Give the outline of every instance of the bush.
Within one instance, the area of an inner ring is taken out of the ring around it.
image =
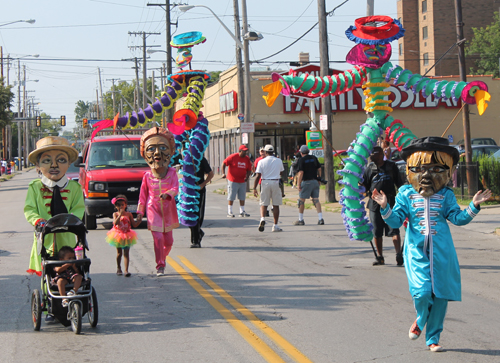
[[[478,159],[479,165],[479,173],[481,182],[484,188],[488,188],[492,191],[493,195],[500,196],[500,160],[486,155]]]

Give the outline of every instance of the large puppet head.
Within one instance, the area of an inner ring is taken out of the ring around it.
[[[439,191],[447,184],[451,177],[455,167],[459,159],[459,154],[457,149],[449,145],[448,139],[439,137],[427,137],[413,140],[408,147],[402,148],[401,157],[407,161],[407,172],[408,180],[415,190],[424,197],[429,197]]]
[[[385,16],[369,16],[356,19],[354,26],[350,26],[346,31],[346,37],[358,44],[347,54],[346,61],[351,64],[360,65],[375,69],[379,68],[390,59],[392,49],[389,43],[402,37],[405,31],[398,20]]]
[[[69,167],[70,163],[75,162],[78,157],[78,151],[74,148],[70,146],[68,140],[63,137],[49,136],[37,141],[36,149],[29,154],[28,158],[31,163],[35,164],[43,175],[44,176],[49,179],[56,182],[63,178]]]
[[[140,149],[141,155],[147,162],[152,169],[159,169],[168,167],[171,158],[175,150],[175,140],[173,134],[166,129],[158,127],[154,127],[145,132],[141,138],[140,145]]]

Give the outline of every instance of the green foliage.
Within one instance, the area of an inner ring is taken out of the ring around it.
[[[478,159],[479,165],[479,169],[480,179],[482,183],[484,188],[490,189],[495,196],[500,196],[500,160],[486,155]],[[478,187],[482,190],[481,186]]]
[[[76,106],[74,110],[75,116],[75,120],[76,124],[81,126],[83,118],[89,118],[89,114],[91,109],[92,104],[91,103],[87,101],[87,102],[80,100],[76,103]]]
[[[207,72],[209,73],[211,78],[210,77],[209,83],[211,84],[216,83],[218,82],[220,78],[220,73],[221,75],[222,71],[210,71],[212,72]]]
[[[37,140],[47,136],[58,136],[62,128],[60,124],[60,119],[51,119],[51,116],[43,112],[42,111],[41,115],[41,127],[35,127],[31,128],[31,133],[33,137]]]
[[[0,78],[0,127],[4,127],[9,124],[12,119],[13,115],[10,111],[14,97],[14,93],[11,90],[13,86],[5,86],[3,78]]]
[[[474,66],[470,68],[471,74],[478,75],[493,75],[493,77],[500,77],[499,67],[500,47],[500,20],[499,13],[495,12],[494,17],[494,21],[489,25],[484,28],[472,28],[474,35],[472,40],[468,42],[465,52],[467,57],[475,59],[473,60]]]

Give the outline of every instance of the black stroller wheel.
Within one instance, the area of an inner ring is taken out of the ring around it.
[[[40,293],[38,289],[34,289],[32,293],[31,302],[31,313],[32,317],[33,327],[35,331],[39,331],[41,326],[41,321],[42,309],[41,302]]]
[[[90,324],[92,328],[96,327],[98,323],[98,306],[97,295],[95,290],[92,286],[92,293],[89,299],[88,319]]]
[[[70,303],[69,311],[70,321],[72,329],[75,334],[80,334],[82,326],[82,316],[81,307],[80,303],[76,302],[74,303]]]

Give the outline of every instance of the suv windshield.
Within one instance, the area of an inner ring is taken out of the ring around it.
[[[124,140],[122,141],[96,142],[92,144],[89,153],[89,168],[93,169],[141,167],[147,167],[148,165],[145,160],[141,156],[139,150],[140,140]]]

